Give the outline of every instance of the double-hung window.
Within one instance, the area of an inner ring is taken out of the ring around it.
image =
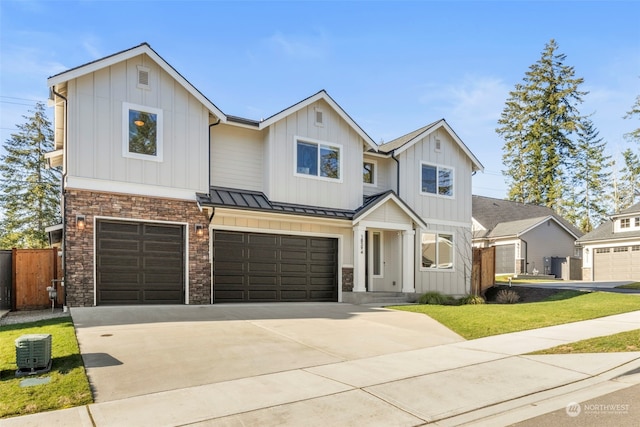
[[[296,174],[306,176],[317,177],[326,179],[337,180],[341,180],[341,146],[336,144],[314,141],[306,139],[296,139]]]
[[[454,197],[454,169],[447,167],[425,163],[421,163],[421,194],[430,194],[450,197]]]
[[[123,103],[123,141],[122,150],[123,156],[133,158],[156,161],[162,161],[163,151],[162,114],[162,110],[150,107],[136,105],[128,103]]]
[[[453,270],[454,259],[453,234],[440,233],[424,232],[421,238],[422,268],[449,270]]]

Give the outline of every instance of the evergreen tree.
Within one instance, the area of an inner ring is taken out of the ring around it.
[[[574,77],[574,68],[564,64],[567,55],[557,53],[557,43],[552,39],[545,47],[540,60],[533,64],[526,73],[522,83],[517,85],[510,95],[498,122],[499,126],[495,131],[505,140],[503,159],[504,168],[503,173],[509,180],[509,190],[508,199],[516,201],[546,206],[559,211],[562,198],[568,187],[568,180],[565,176],[565,167],[571,160],[575,147],[571,137],[576,132],[581,118],[577,108],[586,92],[579,91],[579,86],[583,83],[583,79]]]
[[[640,201],[640,158],[629,148],[622,153],[624,161],[624,166],[621,170],[621,176],[617,185],[618,190],[617,193],[617,210],[619,211],[631,206]]]
[[[635,104],[633,105],[631,110],[626,113],[624,117],[626,119],[631,119],[635,118],[640,119],[640,94],[636,98]],[[633,141],[640,143],[640,127],[624,135],[628,140]]]
[[[613,163],[610,156],[605,155],[606,142],[599,138],[599,133],[587,117],[580,124],[577,133],[576,150],[572,167],[572,181],[573,197],[569,198],[575,203],[577,216],[573,222],[585,233],[590,231],[601,223],[607,212],[607,198],[610,191],[610,179],[611,173],[610,168]]]
[[[60,222],[60,171],[48,168],[44,153],[53,150],[53,135],[52,126],[45,114],[45,105],[38,102],[30,116],[24,116],[25,124],[17,125],[18,132],[11,135],[4,145],[6,155],[0,156],[0,209],[3,213],[0,223],[0,248],[18,247],[27,248],[42,248],[48,245],[45,227]]]

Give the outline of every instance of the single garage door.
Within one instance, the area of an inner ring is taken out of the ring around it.
[[[182,304],[184,300],[184,273],[185,269],[184,252],[184,227],[180,225],[100,220],[96,223],[96,263],[97,305],[146,304]]]
[[[215,230],[213,246],[214,260],[214,302],[219,302],[337,301],[337,239],[255,233],[232,232]]]
[[[511,244],[509,245],[501,245],[495,246],[495,274],[515,274],[515,244]]]
[[[594,252],[594,280],[599,281],[624,281],[629,280],[640,281],[640,245],[631,246],[603,248],[597,248]]]

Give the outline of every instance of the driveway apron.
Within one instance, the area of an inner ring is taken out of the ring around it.
[[[75,325],[80,348],[96,402],[102,402],[214,383],[403,352],[463,341],[461,337],[424,315],[341,303],[275,303],[261,304],[194,306],[132,306],[72,308],[71,313]]]

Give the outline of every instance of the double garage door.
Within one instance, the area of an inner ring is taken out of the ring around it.
[[[96,224],[96,284],[98,305],[147,304],[184,304],[185,265],[184,240],[184,226],[180,225],[104,220],[99,220]]]
[[[221,302],[338,301],[338,284],[337,239],[316,237],[234,232],[216,230],[213,235],[214,279],[214,302]]]
[[[594,280],[599,281],[623,281],[632,280],[636,281],[640,280],[640,245],[619,247],[601,248],[594,249]]]
[[[213,234],[214,280],[214,302],[334,301],[338,300],[337,239],[253,233],[218,231]],[[98,305],[149,304],[183,304],[185,292],[185,231],[183,225],[105,220],[99,220],[96,224],[96,284]]]

